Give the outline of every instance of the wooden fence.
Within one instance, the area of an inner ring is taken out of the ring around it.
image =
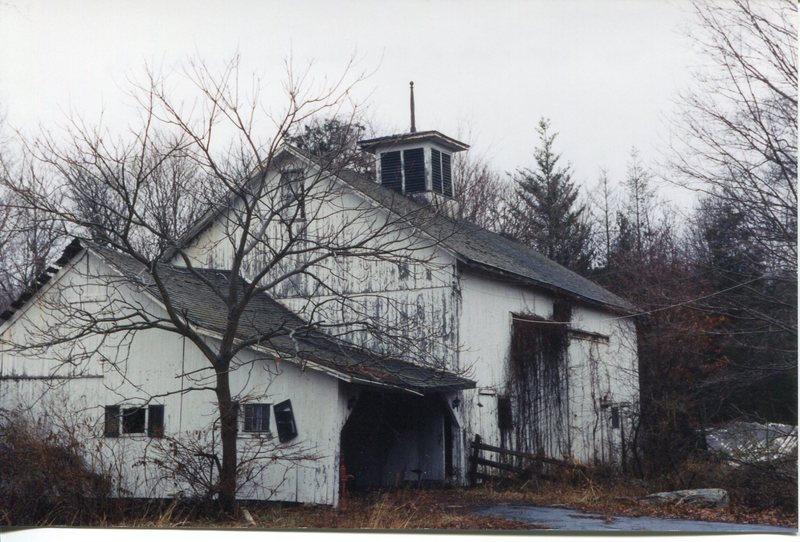
[[[547,466],[584,470],[583,466],[559,460],[544,457],[543,453],[531,454],[507,449],[483,443],[480,435],[476,435],[472,445],[472,454],[470,460],[470,469],[469,474],[471,486],[475,486],[479,480],[506,480],[517,478],[545,477]],[[488,459],[481,456],[481,452],[493,452],[500,454],[497,461]],[[500,471],[504,474],[491,473],[480,470],[481,466]]]

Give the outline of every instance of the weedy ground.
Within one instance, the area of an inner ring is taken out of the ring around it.
[[[350,529],[458,530],[481,531],[536,530],[544,527],[503,519],[474,515],[475,508],[488,504],[524,503],[551,506],[565,506],[606,515],[649,516],[655,517],[766,524],[791,527],[797,527],[797,512],[772,508],[757,510],[733,502],[727,510],[700,509],[642,503],[639,499],[652,489],[641,483],[617,480],[586,480],[531,481],[515,483],[504,486],[486,485],[475,488],[435,489],[404,489],[356,494],[336,509],[324,506],[291,505],[272,503],[242,503],[242,509],[247,510],[252,522],[241,513],[234,519],[214,519],[195,513],[190,513],[174,504],[157,513],[151,513],[133,521],[123,521],[112,524],[134,527],[196,527],[279,529]]]

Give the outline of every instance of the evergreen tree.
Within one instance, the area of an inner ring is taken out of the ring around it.
[[[569,167],[559,167],[560,155],[554,152],[554,142],[558,133],[551,133],[549,120],[541,118],[537,127],[541,144],[535,151],[536,169],[520,169],[515,176],[518,204],[509,211],[514,224],[515,237],[537,250],[549,258],[572,270],[582,273],[588,272],[592,260],[591,231],[586,215],[586,207],[577,203],[578,189],[571,179],[572,173]]]
[[[349,118],[328,117],[330,118],[316,118],[306,123],[298,129],[286,134],[285,138],[287,142],[323,161],[331,169],[350,169],[366,175],[374,175],[374,160],[373,156],[360,150],[357,142],[367,134],[367,127],[361,123]]]

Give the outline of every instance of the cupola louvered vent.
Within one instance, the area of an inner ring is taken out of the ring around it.
[[[381,178],[381,184],[398,192],[402,192],[402,170],[401,155],[400,151],[395,151],[391,152],[386,152],[381,154],[381,162],[380,166]]]
[[[443,194],[449,197],[453,197],[453,189],[451,167],[451,155],[442,152],[442,168]]]
[[[359,142],[362,149],[376,156],[377,181],[382,185],[402,194],[411,196],[420,201],[424,200],[438,206],[452,201],[455,189],[452,168],[452,157],[454,153],[466,150],[469,146],[434,131],[429,131],[389,136]]]
[[[438,193],[442,193],[443,189],[441,168],[442,160],[442,153],[436,149],[432,149],[432,190]]]
[[[424,149],[422,148],[403,150],[403,161],[405,188],[405,193],[413,193],[422,192],[426,190]]]

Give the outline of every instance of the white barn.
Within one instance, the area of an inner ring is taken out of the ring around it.
[[[249,345],[238,352],[229,382],[240,410],[238,449],[247,467],[240,474],[239,497],[337,505],[344,476],[352,487],[394,486],[408,482],[466,484],[471,440],[478,434],[488,444],[590,464],[622,462],[638,403],[638,366],[635,331],[629,303],[528,248],[466,222],[451,218],[454,192],[450,157],[467,146],[434,130],[373,139],[360,144],[377,158],[375,179],[327,167],[291,146],[282,147],[260,180],[285,197],[289,185],[308,195],[286,231],[302,226],[305,246],[319,236],[353,235],[367,208],[372,225],[394,219],[404,227],[402,248],[380,253],[341,253],[286,280],[272,280],[300,257],[273,257],[274,239],[245,255],[238,276],[230,271],[235,256],[230,242],[241,230],[235,198],[208,213],[157,268],[160,284],[153,283],[152,270],[127,255],[87,242],[73,241],[59,261],[0,318],[0,407],[9,410],[26,409],[46,424],[70,423],[84,432],[93,463],[119,473],[119,494],[163,498],[191,490],[188,477],[164,465],[172,449],[217,451],[215,428],[218,412],[203,350],[168,325],[172,318],[181,318],[213,348],[225,335],[227,307],[220,295],[232,285],[271,284],[246,306],[236,337]],[[112,333],[98,334],[105,315],[129,315]],[[404,331],[404,341],[391,341],[379,326]],[[283,235],[268,224],[251,230],[264,237]],[[214,476],[212,454],[194,457]],[[366,233],[367,244],[387,241]],[[264,266],[276,261],[276,269],[264,275]]]

